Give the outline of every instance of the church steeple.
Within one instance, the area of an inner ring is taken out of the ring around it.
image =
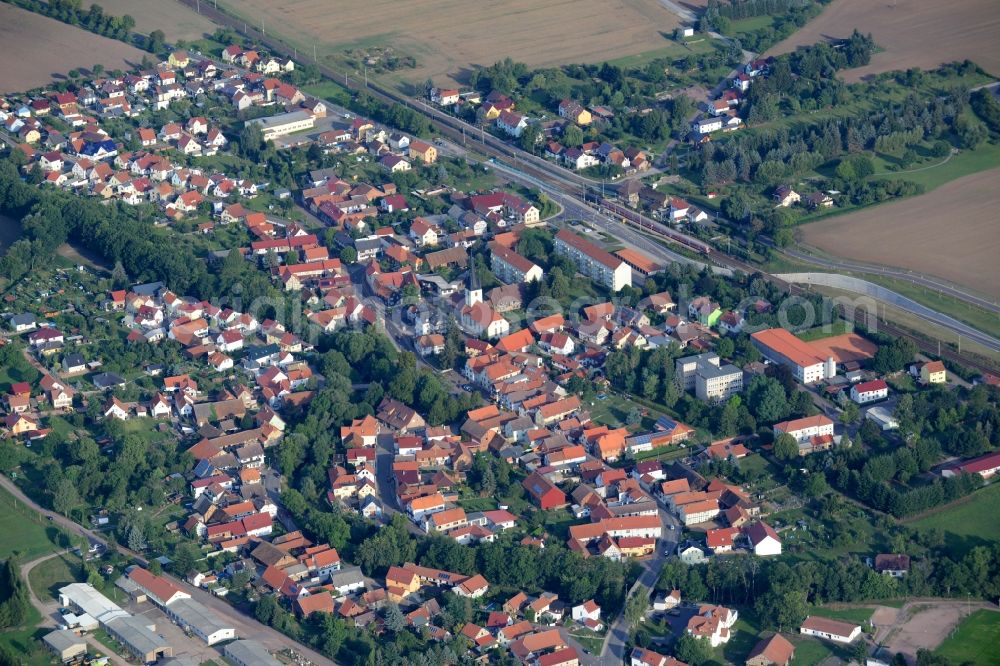
[[[472,307],[479,303],[483,303],[483,296],[474,261],[469,270],[465,295],[465,303],[468,307]]]

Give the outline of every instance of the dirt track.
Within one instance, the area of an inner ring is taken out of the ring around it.
[[[995,0],[963,0],[959,2],[942,2],[938,0],[835,0],[821,15],[767,52],[772,55],[793,51],[798,46],[848,37],[855,28],[872,35],[882,51],[874,55],[869,65],[845,72],[844,78],[849,81],[857,81],[870,74],[914,67],[930,69],[951,61],[972,59],[992,75],[1000,75],[1000,11]]]
[[[800,236],[804,242],[838,256],[913,270],[974,288],[990,295],[1000,297],[1000,235],[996,227],[997,211],[1000,206],[1000,168],[959,178],[922,195],[801,226]]]
[[[961,620],[974,611],[983,608],[997,610],[996,606],[987,603],[934,599],[909,602],[899,609],[882,606],[876,608],[872,621],[876,627],[875,642],[882,644],[889,654],[903,653],[910,664],[915,663],[917,649],[924,648],[932,650],[939,646]]]

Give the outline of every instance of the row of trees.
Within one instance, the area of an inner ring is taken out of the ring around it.
[[[99,4],[92,4],[85,10],[81,0],[49,0],[45,2],[38,0],[14,0],[15,4],[34,12],[45,15],[65,23],[80,27],[96,34],[122,41],[128,42],[132,30],[135,26],[135,20],[131,15],[115,16],[106,13]],[[158,44],[162,48],[162,38]],[[155,53],[152,49],[147,49]]]
[[[30,609],[30,603],[27,586],[20,576],[16,558],[10,557],[0,565],[0,628],[5,629],[22,625]]]
[[[784,560],[762,560],[754,557],[714,558],[704,565],[687,566],[674,559],[664,565],[656,588],[661,590],[680,589],[686,599],[711,601],[717,603],[754,606],[765,628],[786,631],[796,629],[808,613],[810,606],[834,602],[855,602],[915,596],[970,596],[989,599],[1000,593],[1000,545],[976,547],[957,559],[937,547],[930,550],[927,557],[914,561],[908,577],[897,579],[877,573],[858,558],[829,561],[802,561],[791,563]]]
[[[738,35],[743,48],[760,53],[788,36],[816,15],[829,0],[819,0],[815,2],[811,0],[729,0],[725,2],[710,0],[704,13],[699,20],[699,28],[704,31],[715,31],[728,35]],[[754,17],[757,16],[772,16],[771,23],[752,30],[734,30],[733,21]]]

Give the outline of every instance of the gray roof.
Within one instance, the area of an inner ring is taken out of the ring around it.
[[[91,380],[94,385],[100,388],[106,388],[126,384],[125,379],[115,373],[109,372],[104,372],[92,376]]]
[[[346,586],[354,585],[358,583],[364,583],[364,577],[359,567],[354,567],[335,572],[331,575],[330,582],[334,587],[338,588]]]
[[[143,655],[170,647],[166,640],[149,628],[147,621],[134,616],[127,616],[114,619],[106,625],[112,632],[134,652]]]
[[[381,246],[381,240],[378,238],[361,238],[354,240],[354,246],[357,251],[365,251],[377,249]]]
[[[57,630],[49,633],[43,637],[43,641],[51,648],[55,651],[61,653],[79,646],[86,649],[86,641],[71,631],[65,630]]]
[[[71,604],[102,623],[106,623],[113,618],[128,615],[125,611],[89,584],[85,583],[72,583],[59,589],[60,603],[67,605]]]
[[[64,360],[64,364],[68,367],[72,367],[85,365],[86,362],[82,354],[78,353],[71,353],[66,356]]]
[[[164,286],[163,282],[154,282],[146,284],[133,286],[130,290],[137,294],[145,296],[152,296],[157,294]]]
[[[722,365],[720,368],[709,364],[705,364],[698,367],[697,374],[707,379],[718,377],[728,376],[736,374],[742,373],[741,369],[731,364]]]
[[[294,111],[267,117],[253,119],[247,122],[261,126],[262,131],[273,127],[279,127],[288,123],[302,120],[306,120],[312,117],[308,112],[302,111]]]
[[[271,656],[263,646],[259,642],[252,640],[238,640],[228,644],[224,648],[224,655],[232,659],[243,666],[282,666],[280,662]]]
[[[198,666],[201,664],[198,660],[187,657],[172,657],[159,661],[160,666]]]
[[[198,602],[191,599],[179,599],[169,604],[169,611],[187,625],[196,627],[205,635],[210,635],[222,630],[235,629],[232,625],[223,621],[218,615]]]
[[[13,316],[10,320],[11,325],[15,326],[20,325],[29,325],[36,322],[36,318],[34,314],[30,313],[21,313]]]

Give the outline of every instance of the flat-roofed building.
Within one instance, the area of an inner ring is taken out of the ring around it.
[[[312,129],[315,125],[315,117],[304,111],[294,111],[267,117],[254,119],[246,122],[259,126],[265,141],[297,132]]]
[[[721,364],[719,356],[711,352],[680,358],[675,361],[675,377],[686,391],[694,390],[696,396],[702,401],[723,401],[743,390],[743,370],[731,364]]]
[[[71,631],[67,630],[57,630],[49,633],[43,637],[43,641],[48,649],[54,653],[62,662],[68,662],[73,661],[87,653],[87,646],[85,640]]]
[[[263,645],[256,641],[243,639],[235,641],[226,645],[223,650],[223,654],[237,666],[282,666],[281,662],[270,655]]]
[[[235,638],[235,628],[225,622],[215,613],[198,602],[191,599],[180,599],[168,605],[164,610],[168,617],[180,627],[194,634],[210,645]]]
[[[556,252],[561,255],[569,257],[576,265],[579,272],[615,292],[626,286],[632,286],[631,268],[625,261],[612,255],[588,240],[563,228],[556,234],[554,246]]]
[[[162,657],[171,657],[174,649],[167,643],[165,639],[155,632],[155,624],[150,624],[147,620],[132,616],[117,617],[105,625],[108,633],[134,657],[142,663],[153,663]]]
[[[770,361],[789,367],[800,382],[808,384],[836,377],[836,364],[832,357],[823,358],[808,344],[782,328],[773,328],[751,333],[751,340],[755,347]]]
[[[91,585],[87,583],[75,583],[62,587],[59,591],[60,606],[77,609],[93,618],[103,625],[117,618],[130,616],[129,614],[116,604],[99,592]]]

